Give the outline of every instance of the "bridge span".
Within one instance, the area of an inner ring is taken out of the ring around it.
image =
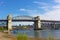
[[[14,22],[18,21],[16,22],[23,21],[32,21],[33,22],[38,20],[27,20],[19,19],[21,20],[13,19],[11,20]],[[42,22],[59,22],[60,24],[60,21],[52,20],[39,20]],[[3,21],[7,22],[9,20],[5,19],[0,19],[0,23],[1,21],[5,22]]]
[[[12,22],[21,21],[30,21],[34,22],[34,29],[41,29],[41,23],[44,22],[50,22],[55,23],[56,22],[60,22],[60,21],[52,20],[40,20],[40,16],[35,17],[25,16],[20,16],[12,17],[10,14],[9,16],[8,14],[7,19],[0,19],[0,23],[1,22],[3,21],[4,23],[4,21],[8,23],[7,24],[8,30],[12,30]]]

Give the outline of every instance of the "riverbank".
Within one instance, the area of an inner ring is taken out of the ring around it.
[[[51,38],[53,39],[49,38],[51,39],[47,38],[29,38],[29,40],[60,40],[60,39],[55,39]]]
[[[0,40],[11,40],[11,38],[8,38],[6,33],[0,32]]]
[[[17,40],[16,37],[14,37],[10,35],[6,34],[8,33],[0,32],[0,40]],[[42,38],[28,38],[28,40],[42,40]]]
[[[0,40],[17,40],[17,38],[11,35],[7,35],[9,34],[1,31],[0,32]],[[50,38],[51,39],[47,38],[46,39],[44,38],[28,38],[28,40],[60,40],[60,39],[56,39]]]

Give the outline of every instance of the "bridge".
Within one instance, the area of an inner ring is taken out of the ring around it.
[[[59,24],[60,21],[48,20],[40,20],[40,16],[35,17],[27,16],[20,16],[12,17],[10,14],[9,16],[8,14],[7,19],[0,19],[1,22],[5,22],[3,21],[7,22],[7,26],[8,30],[12,30],[12,22],[14,22],[19,21],[17,22],[22,21],[29,21],[27,22],[31,21],[29,22],[34,22],[34,29],[41,29],[41,23],[44,22],[51,22],[49,23],[53,22],[52,23],[58,22]]]

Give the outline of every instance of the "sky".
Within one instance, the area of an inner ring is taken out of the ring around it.
[[[42,19],[45,20],[60,20],[60,0],[0,0],[0,18],[6,18],[8,14],[12,14],[10,15],[15,16],[26,15],[29,16],[40,16],[41,21]]]

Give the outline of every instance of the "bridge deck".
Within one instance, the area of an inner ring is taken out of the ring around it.
[[[52,20],[39,20],[42,22],[60,22],[60,21]],[[15,21],[38,21],[36,20],[24,20],[20,19],[20,20],[15,19],[13,20],[12,18],[13,23]],[[0,19],[0,23],[2,21],[9,21],[5,19]]]
[[[54,20],[41,20],[41,22],[60,22],[60,21]]]

